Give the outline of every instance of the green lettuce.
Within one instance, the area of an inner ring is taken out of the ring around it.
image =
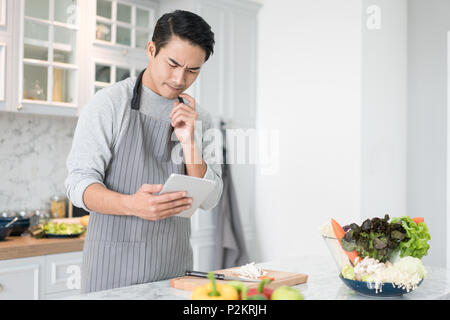
[[[49,222],[42,226],[44,227],[42,228],[46,234],[56,234],[63,235],[78,234],[84,232],[84,228],[85,229],[82,225],[78,224],[60,223]]]
[[[401,258],[396,262],[392,265],[398,270],[408,273],[412,275],[417,275],[421,278],[423,279],[427,276],[427,272],[422,262],[419,258],[411,257],[412,256],[408,256]]]
[[[344,265],[342,268],[341,273],[343,277],[351,280],[355,280],[354,268],[352,266],[348,265]]]
[[[404,217],[393,218],[392,221],[394,224],[400,222],[402,226],[406,232],[406,237],[400,243],[399,247],[400,253],[400,257],[410,256],[421,259],[422,257],[426,256],[430,247],[428,242],[431,238],[429,231],[425,222],[416,223],[408,216],[402,216]]]

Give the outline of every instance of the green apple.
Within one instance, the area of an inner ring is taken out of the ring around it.
[[[283,285],[274,290],[271,296],[271,300],[304,300],[304,297],[300,291],[293,287],[287,286],[288,285]]]

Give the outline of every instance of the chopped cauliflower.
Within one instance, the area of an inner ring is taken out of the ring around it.
[[[252,279],[257,279],[261,276],[263,276],[267,274],[268,273],[255,265],[255,261],[250,263],[242,266],[238,269],[233,271],[232,273],[239,276],[240,277]]]
[[[417,285],[423,278],[426,273],[421,270],[421,272],[417,272],[418,268],[415,269],[411,268],[408,269],[404,268],[404,263],[401,262],[403,258],[394,264],[390,262],[382,263],[375,259],[368,257],[366,257],[354,267],[354,277],[356,280],[368,282],[370,288],[374,287],[376,291],[381,290],[384,282],[390,282],[395,286],[405,289],[409,292],[416,289]]]

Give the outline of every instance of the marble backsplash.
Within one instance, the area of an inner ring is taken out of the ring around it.
[[[12,210],[17,211],[23,210],[50,209],[50,201],[52,196],[57,195],[65,196],[64,181],[67,175],[66,160],[71,147],[74,132],[78,118],[72,117],[26,114],[22,113],[0,112],[0,212]]]

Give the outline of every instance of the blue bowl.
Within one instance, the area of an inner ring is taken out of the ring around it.
[[[30,219],[28,218],[23,218],[21,217],[14,223],[12,227],[11,236],[19,236],[26,231],[27,231],[30,225]],[[15,218],[13,217],[0,217],[0,225],[4,225],[10,222]]]
[[[8,223],[0,223],[0,241],[4,241],[6,237],[7,237],[11,234],[13,227],[11,226],[7,228],[4,226]]]
[[[414,290],[407,291],[406,289],[395,286],[391,282],[386,282],[381,285],[379,289],[375,290],[375,284],[373,283],[355,280],[351,280],[346,278],[344,278],[341,273],[339,276],[346,286],[363,295],[374,297],[398,297],[413,291]],[[423,281],[422,279],[417,285],[418,288]]]

